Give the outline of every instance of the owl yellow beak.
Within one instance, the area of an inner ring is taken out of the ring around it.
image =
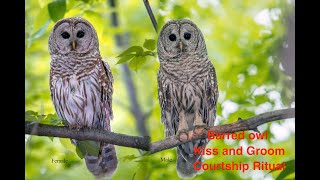
[[[183,45],[181,41],[179,43],[180,50],[182,51]]]
[[[72,48],[74,51],[76,47],[76,43],[74,39],[72,42]]]

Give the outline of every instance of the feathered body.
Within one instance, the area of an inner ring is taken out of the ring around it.
[[[218,97],[218,91],[217,80],[214,67],[207,55],[207,52],[202,34],[195,24],[188,20],[184,19],[180,20],[170,21],[162,28],[158,42],[158,54],[160,61],[160,65],[158,73],[158,94],[161,107],[161,121],[165,126],[165,136],[172,136],[193,129],[198,126],[213,126],[216,115],[216,105]],[[193,178],[197,173],[193,166],[194,162],[203,160],[201,156],[193,154],[194,146],[204,146],[209,142],[205,139],[187,143],[178,146],[177,151],[178,155],[177,166],[178,175],[183,178]],[[186,33],[190,33],[195,39],[184,39]],[[164,39],[173,35],[181,37],[171,38],[169,42]],[[171,43],[177,43],[172,46]],[[184,27],[186,23],[188,26]]]
[[[49,46],[51,58],[50,67],[50,89],[52,101],[59,119],[66,120],[71,128],[79,129],[84,128],[103,129],[111,132],[110,122],[113,118],[112,105],[113,79],[109,65],[101,58],[98,47],[98,41],[96,33],[94,29],[90,23],[84,19],[76,17],[72,18],[63,19],[57,22],[50,36],[49,42]],[[100,143],[100,148],[98,158],[87,153],[85,157],[87,168],[97,177],[111,177],[117,168],[117,158],[114,146],[110,144]],[[69,38],[57,39],[65,32],[71,34]],[[80,31],[84,31],[85,35],[77,37]],[[64,24],[64,27],[59,29],[60,24]],[[77,29],[79,23],[83,24]],[[78,142],[73,140],[75,144]],[[76,45],[71,44],[76,43]]]

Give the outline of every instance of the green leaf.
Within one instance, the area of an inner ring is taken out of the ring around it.
[[[52,143],[54,139],[54,137],[52,137],[48,136],[48,137],[51,141]]]
[[[291,160],[286,162],[285,163],[286,169],[281,172],[276,179],[277,180],[281,180],[283,179],[290,174],[295,172],[295,160]],[[272,170],[265,175],[265,176],[275,171],[279,171],[277,170]]]
[[[155,50],[156,46],[156,41],[152,39],[146,39],[143,45],[143,47],[145,47],[147,49],[152,51]]]
[[[58,119],[50,119],[50,124],[53,125],[58,126],[62,124],[62,121]]]
[[[47,118],[47,115],[41,114],[37,116],[35,117],[37,117],[37,121],[40,123],[45,124],[51,124],[50,121],[51,120]]]
[[[58,0],[54,1],[48,4],[48,8],[49,14],[51,19],[55,22],[63,18],[65,14],[66,10],[66,1],[64,0]]]
[[[59,118],[55,115],[57,114],[48,114],[46,118],[47,121],[48,119],[51,125],[57,125],[55,126],[62,125],[62,120],[58,119]]]
[[[84,147],[77,145],[76,148],[76,152],[78,156],[82,159],[84,158],[84,155],[86,152],[84,148]]]
[[[134,57],[136,56],[133,54],[128,54],[126,55],[121,57],[120,60],[115,64],[121,64],[127,61],[128,61]]]
[[[146,60],[146,56],[140,56],[133,58],[129,63],[129,65],[128,63],[129,68],[134,69],[132,70],[136,71],[144,64]]]
[[[74,145],[72,144],[70,139],[68,138],[59,138],[60,142],[65,148],[69,150],[73,150],[74,149]]]
[[[288,161],[284,164],[286,164],[286,169],[281,172],[277,177],[275,180],[281,180],[288,176],[289,175],[295,172],[295,160],[291,160],[289,161]]]
[[[39,119],[37,117],[38,113],[30,110],[29,110],[25,112],[25,121],[36,121]]]
[[[78,146],[82,148],[79,149],[84,148],[85,152],[89,153],[90,155],[95,156],[97,157],[99,153],[100,149],[100,143],[98,142],[87,140],[85,141],[78,141]]]
[[[42,114],[41,114],[36,117],[38,117],[38,121],[41,123],[45,124],[49,124],[50,122],[47,118],[46,120],[46,115]]]
[[[143,48],[140,46],[133,46],[129,48],[123,52],[118,56],[116,57],[121,57],[131,54],[133,54],[137,56],[138,55],[142,55],[143,51]]]
[[[155,55],[155,52],[151,51],[144,51],[143,54],[143,56],[151,56],[155,57],[156,53]]]

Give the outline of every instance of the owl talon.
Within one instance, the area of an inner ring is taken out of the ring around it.
[[[69,125],[70,130],[71,129],[75,129],[76,127],[76,125],[72,124],[73,125]]]
[[[179,141],[183,142],[188,140],[188,131],[185,129],[181,130],[178,130],[177,135]]]
[[[69,125],[69,128],[72,129],[76,129],[78,132],[82,127],[78,124],[72,124],[74,125]]]
[[[203,135],[205,130],[206,130],[208,126],[206,125],[196,125],[194,128],[193,133],[196,135]]]

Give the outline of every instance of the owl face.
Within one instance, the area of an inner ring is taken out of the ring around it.
[[[158,40],[158,54],[163,54],[168,57],[172,58],[173,57],[178,57],[184,54],[193,54],[198,52],[200,48],[199,45],[200,44],[204,43],[203,37],[200,30],[197,27],[192,21],[184,19],[178,19],[180,20],[175,20],[167,22],[163,27],[160,33]]]
[[[96,32],[92,25],[86,20],[82,18],[78,17],[70,18],[63,19],[57,22],[52,32],[49,42],[53,43],[51,48],[53,48],[57,51],[62,54],[66,54],[71,52],[78,53],[86,53],[93,49],[98,49],[98,42]]]

